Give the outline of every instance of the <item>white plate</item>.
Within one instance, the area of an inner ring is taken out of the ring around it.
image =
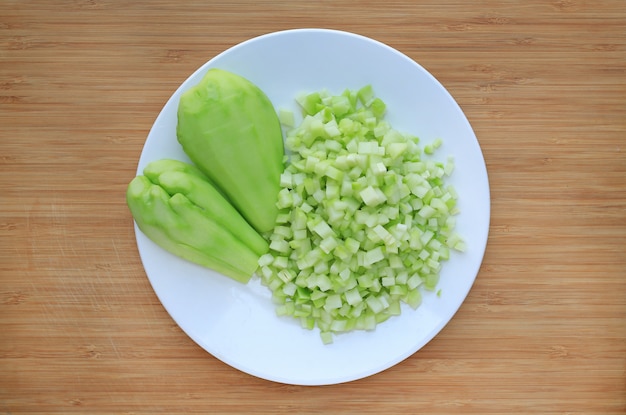
[[[394,128],[418,135],[424,144],[440,136],[445,142],[437,154],[442,157],[454,156],[456,169],[450,181],[458,190],[461,213],[457,218],[457,229],[465,238],[468,248],[464,254],[453,253],[451,259],[443,265],[440,283],[441,297],[426,292],[422,304],[416,311],[404,307],[401,316],[394,317],[370,332],[358,331],[335,336],[334,344],[322,345],[318,331],[306,331],[293,319],[276,317],[269,291],[255,278],[245,286],[216,273],[180,259],[160,249],[136,229],[138,247],[146,273],[158,297],[175,322],[198,344],[212,355],[236,369],[264,379],[288,384],[319,385],[348,382],[381,372],[411,356],[433,338],[451,319],[466,297],[477,275],[487,243],[490,214],[490,197],[487,171],[479,144],[467,119],[452,97],[436,79],[414,61],[396,50],[374,40],[350,33],[321,29],[300,29],[273,33],[254,38],[233,47],[210,60],[187,79],[168,101],[152,127],[139,161],[138,175],[148,162],[162,158],[175,158],[188,161],[177,141],[175,133],[177,105],[181,92],[198,83],[208,68],[218,67],[244,76],[264,90],[276,107],[296,109],[294,98],[300,92],[312,92],[325,88],[334,93],[371,84],[376,95],[387,103],[389,120]]]

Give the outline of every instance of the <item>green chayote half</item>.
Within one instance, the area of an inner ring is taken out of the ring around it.
[[[242,216],[200,170],[193,165],[177,160],[164,159],[151,162],[145,168],[142,175],[135,177],[130,183],[127,189],[127,203],[140,230],[149,238],[158,245],[177,256],[212,269],[243,283],[247,283],[258,267],[258,258],[268,251],[268,243]]]
[[[209,69],[200,82],[181,95],[178,110],[177,138],[189,158],[227,197],[252,226],[261,234],[273,230],[278,210],[276,205],[280,184],[280,176],[284,169],[284,150],[281,126],[277,113],[271,101],[259,87],[243,77],[221,69]]]

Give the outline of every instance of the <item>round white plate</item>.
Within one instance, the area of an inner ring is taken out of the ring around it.
[[[254,376],[285,384],[320,385],[348,382],[381,372],[411,356],[433,338],[451,319],[466,297],[477,275],[487,243],[490,214],[490,197],[487,171],[479,144],[468,121],[455,101],[442,85],[420,65],[396,50],[377,41],[351,33],[321,29],[299,29],[272,33],[251,39],[229,49],[210,60],[189,77],[169,99],[150,131],[138,164],[138,175],[148,162],[162,158],[174,158],[189,161],[176,139],[177,107],[181,92],[198,83],[209,68],[218,67],[241,75],[259,86],[269,97],[277,108],[297,109],[295,98],[298,93],[325,89],[337,93],[371,84],[376,95],[387,103],[387,119],[394,128],[417,135],[424,144],[440,136],[444,143],[437,154],[443,162],[448,155],[454,156],[456,168],[449,182],[457,188],[461,212],[457,218],[457,228],[467,242],[467,252],[453,253],[451,259],[443,264],[440,281],[441,297],[425,291],[422,305],[416,310],[404,307],[400,316],[392,318],[369,332],[357,331],[335,336],[333,344],[323,346],[318,331],[304,330],[295,319],[276,317],[269,290],[255,278],[245,286],[212,271],[180,259],[164,251],[150,241],[136,228],[138,249],[148,277],[158,297],[175,322],[198,344],[212,355],[233,367]]]

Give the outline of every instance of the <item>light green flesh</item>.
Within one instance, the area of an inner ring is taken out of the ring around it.
[[[247,283],[257,269],[259,257],[268,251],[268,244],[243,218],[239,213],[204,177],[195,167],[176,160],[161,160],[150,163],[144,170],[144,175],[137,176],[130,183],[127,190],[127,203],[138,226],[145,235],[159,246],[176,255],[187,260],[212,269],[242,283]]]
[[[278,115],[268,97],[253,83],[235,74],[219,69],[210,69],[199,83],[181,95],[178,111],[177,137],[185,152],[199,169],[209,177],[254,228],[261,233],[269,231],[273,228],[277,214],[276,199],[279,189],[279,182],[283,167],[284,152],[282,131]]]
[[[306,329],[319,328],[324,343],[332,343],[332,334],[355,330],[372,330],[380,323],[400,313],[402,302],[415,309],[422,303],[422,289],[435,291],[442,263],[450,258],[450,249],[464,250],[463,240],[455,233],[456,192],[444,183],[453,170],[453,161],[439,162],[430,157],[442,144],[440,138],[422,148],[417,137],[394,130],[384,119],[385,103],[374,95],[370,85],[358,91],[346,91],[338,96],[322,91],[296,97],[305,115],[302,124],[287,131],[286,144],[289,158],[279,184],[277,220],[270,238],[270,251],[259,259],[261,281],[272,290],[278,314],[298,318]]]
[[[205,175],[194,166],[177,160],[163,159],[148,164],[144,170],[144,175],[153,183],[160,186],[171,196],[180,193],[186,196],[193,204],[202,209],[204,214],[220,225],[238,239],[247,245],[260,256],[268,251],[268,243],[233,207],[228,201],[208,179]]]

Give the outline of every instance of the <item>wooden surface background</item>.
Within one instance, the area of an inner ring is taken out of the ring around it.
[[[20,1],[0,1],[0,415],[31,413],[138,413],[395,414],[625,414],[626,408],[626,10],[623,0],[343,1],[127,1],[103,0]],[[288,386],[254,378],[221,363],[191,341],[166,313],[152,290],[141,265],[124,196],[151,124],[170,95],[187,76],[216,54],[248,38],[280,29],[320,27],[351,31],[383,41],[415,59],[443,83],[464,109],[482,146],[491,181],[492,218],[488,248],[475,285],[455,318],[432,342],[402,363],[377,375],[347,384],[321,387]]]

